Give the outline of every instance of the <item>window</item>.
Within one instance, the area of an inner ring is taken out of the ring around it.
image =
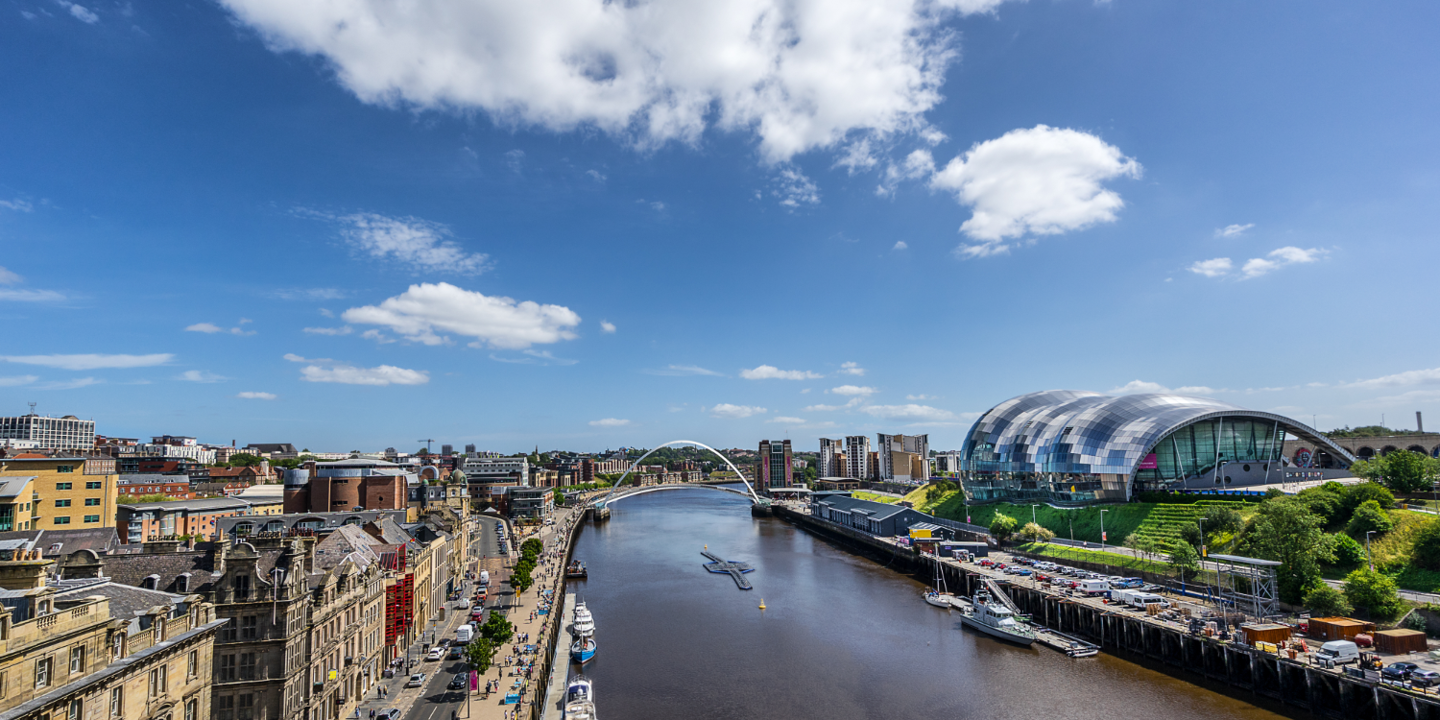
[[[85,498],[85,506],[101,506],[101,498]]]
[[[250,591],[250,578],[245,575],[237,575],[235,582],[235,589],[237,597],[244,599],[249,597]]]
[[[254,706],[254,694],[247,693],[239,696],[239,708],[237,713],[236,720],[253,720]]]
[[[70,490],[73,484],[69,482],[60,482],[56,484],[56,490]]]
[[[38,688],[48,687],[50,684],[51,660],[49,657],[36,661],[35,668],[35,687]]]
[[[70,518],[67,516],[59,516],[54,518],[53,519],[53,523],[59,525],[70,524]]]
[[[243,653],[240,658],[240,678],[243,680],[251,680],[255,679],[256,665],[256,657],[255,653]]]
[[[70,700],[68,714],[68,720],[80,720],[83,715],[83,701],[79,699]]]
[[[228,696],[222,696],[215,699],[215,713],[216,720],[233,720],[234,716],[235,697],[232,695]]]
[[[70,673],[73,674],[84,672],[84,666],[85,648],[82,646],[72,647],[70,654]]]
[[[258,636],[258,629],[257,616],[249,615],[241,618],[241,638],[244,640],[255,640]]]
[[[87,515],[83,517],[85,523],[96,523],[100,522],[100,515]]]
[[[166,666],[160,666],[150,671],[149,676],[149,695],[152,699],[166,692]]]
[[[197,674],[198,660],[198,651],[192,651],[189,652],[187,660],[187,676],[192,678]]]
[[[56,499],[55,502],[55,507],[71,507],[71,499]]]
[[[219,678],[221,682],[236,680],[236,655],[232,654],[220,655]]]
[[[194,700],[186,701],[184,713],[184,720],[197,720],[196,716],[197,712],[197,701]]]
[[[74,466],[68,465],[59,465],[56,469],[57,473],[74,473]],[[66,483],[67,487],[63,489],[68,489],[68,483]]]
[[[103,484],[99,481],[88,481],[84,484],[86,489],[103,489]]]
[[[110,694],[110,716],[116,718],[122,717],[123,709],[123,687],[116,687],[111,689]]]
[[[7,680],[6,673],[0,673],[0,698],[6,697],[7,693]]]

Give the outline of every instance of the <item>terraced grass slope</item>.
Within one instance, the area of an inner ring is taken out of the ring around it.
[[[1230,507],[1238,511],[1243,511],[1248,505],[1240,501],[1203,500],[1192,504],[1156,504],[1152,510],[1134,532],[1138,539],[1148,539],[1154,541],[1164,553],[1170,553],[1175,543],[1180,541],[1180,532],[1183,527],[1196,525],[1199,518],[1203,517],[1207,507],[1218,506]],[[1118,538],[1122,543],[1125,538]]]
[[[1104,510],[1103,525],[1107,543],[1119,545],[1132,533],[1153,539],[1168,553],[1172,545],[1179,537],[1180,528],[1202,516],[1207,506],[1214,505],[1230,506],[1244,513],[1251,506],[1239,501],[1205,500],[1190,504],[1132,503],[1071,509],[1001,503],[966,507],[961,496],[956,492],[930,511],[939,516],[964,522],[968,511],[972,524],[988,526],[996,513],[1003,513],[1016,518],[1022,526],[1035,517],[1041,525],[1052,531],[1060,538],[1071,538],[1082,541],[1101,542],[1101,511]]]

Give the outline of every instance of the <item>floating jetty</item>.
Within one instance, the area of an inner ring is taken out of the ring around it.
[[[1029,623],[1036,631],[1036,640],[1042,644],[1064,653],[1068,656],[1074,658],[1095,656],[1099,653],[1099,646],[1064,633],[1046,627],[1042,624],[1031,621],[1028,614],[1023,612],[1002,588],[1009,583],[973,573],[972,576],[980,580],[993,596],[1011,610],[1016,616]]]
[[[705,550],[702,554],[713,562],[704,564],[705,569],[712,573],[731,575],[740,590],[754,589],[743,575],[755,570],[747,564],[725,560]]]

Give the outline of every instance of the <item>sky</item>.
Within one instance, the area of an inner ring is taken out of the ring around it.
[[[1440,342],[1423,319],[1436,308],[1434,214],[1440,203],[1440,7],[1433,3],[1016,0],[442,1],[220,0],[216,2],[9,0],[0,15],[0,295],[0,414],[78,415],[109,436],[191,435],[211,443],[289,442],[321,452],[420,447],[424,440],[496,450],[642,448],[681,438],[732,448],[788,437],[802,450],[842,434],[929,433],[932,449],[958,449],[975,417],[1011,396],[1048,389],[1199,394],[1329,428],[1381,423],[1411,429],[1420,410],[1440,429]]]

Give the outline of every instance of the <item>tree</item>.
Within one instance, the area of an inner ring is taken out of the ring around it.
[[[508,642],[512,639],[514,632],[514,625],[501,614],[492,610],[487,620],[480,628],[480,636],[488,640],[495,646],[501,646]]]
[[[544,546],[542,541],[537,538],[530,538],[525,541],[521,547],[522,556],[532,560],[538,557],[543,550]]]
[[[1313,617],[1345,616],[1354,611],[1347,598],[1340,591],[1326,584],[1322,584],[1313,588],[1305,594],[1303,601],[1304,606],[1310,609]]]
[[[1024,525],[1017,534],[1020,537],[1035,542],[1047,542],[1055,537],[1055,533],[1033,522]]]
[[[466,660],[470,668],[483,675],[491,667],[497,646],[484,636],[475,638],[466,646],[465,653]]]
[[[1417,565],[1423,568],[1433,570],[1440,570],[1440,518],[1426,521],[1416,533],[1412,553],[1412,561]]]
[[[1337,533],[1330,536],[1332,547],[1337,565],[1347,567],[1354,566],[1366,560],[1365,548],[1353,538],[1342,533]]]
[[[266,461],[265,458],[249,453],[236,453],[231,455],[228,464],[231,467],[248,467],[257,466]]]
[[[997,512],[993,517],[989,529],[990,534],[999,541],[1003,542],[1009,538],[1014,532],[1018,524],[1016,518]]]
[[[163,502],[175,499],[162,493],[135,496],[131,496],[119,497],[116,502],[119,504],[129,504],[146,503]]]
[[[1243,526],[1243,519],[1239,512],[1230,507],[1220,506],[1208,506],[1205,510],[1203,526],[1207,535],[1219,535],[1226,534],[1233,535],[1239,532]]]
[[[1344,594],[1352,605],[1364,609],[1377,619],[1389,619],[1397,616],[1403,607],[1403,603],[1398,595],[1396,583],[1389,577],[1367,568],[1360,568],[1350,573],[1345,580]]]
[[[1383,508],[1392,508],[1396,505],[1394,495],[1382,485],[1372,482],[1367,482],[1350,486],[1344,491],[1343,516],[1336,519],[1341,522],[1347,521],[1356,509],[1366,501],[1374,500]]]
[[[1201,531],[1199,524],[1188,524],[1181,527],[1178,533],[1179,537],[1184,543],[1194,548],[1198,548],[1204,545],[1204,537]]]
[[[1313,513],[1317,515],[1327,527],[1334,527],[1344,514],[1344,486],[1332,482],[1320,487],[1306,489],[1297,494],[1297,498]]]
[[[1355,476],[1383,484],[1393,492],[1407,493],[1429,488],[1440,476],[1440,459],[1432,458],[1427,455],[1406,450],[1395,450],[1380,456],[1354,463],[1350,469]]]
[[[1353,535],[1359,537],[1363,536],[1368,532],[1383,533],[1394,529],[1394,523],[1386,511],[1374,500],[1367,500],[1356,509],[1347,526],[1347,531]]]
[[[1199,570],[1200,559],[1193,546],[1186,542],[1175,543],[1169,557],[1169,562],[1177,571],[1182,579],[1186,579],[1189,574]]]
[[[1261,504],[1246,531],[1243,542],[1247,552],[1259,558],[1275,560],[1283,563],[1278,570],[1278,583],[1281,600],[1293,604],[1301,601],[1305,592],[1317,585],[1320,580],[1320,563],[1333,561],[1333,555],[1329,540],[1321,528],[1321,520],[1295,498],[1278,498]]]

